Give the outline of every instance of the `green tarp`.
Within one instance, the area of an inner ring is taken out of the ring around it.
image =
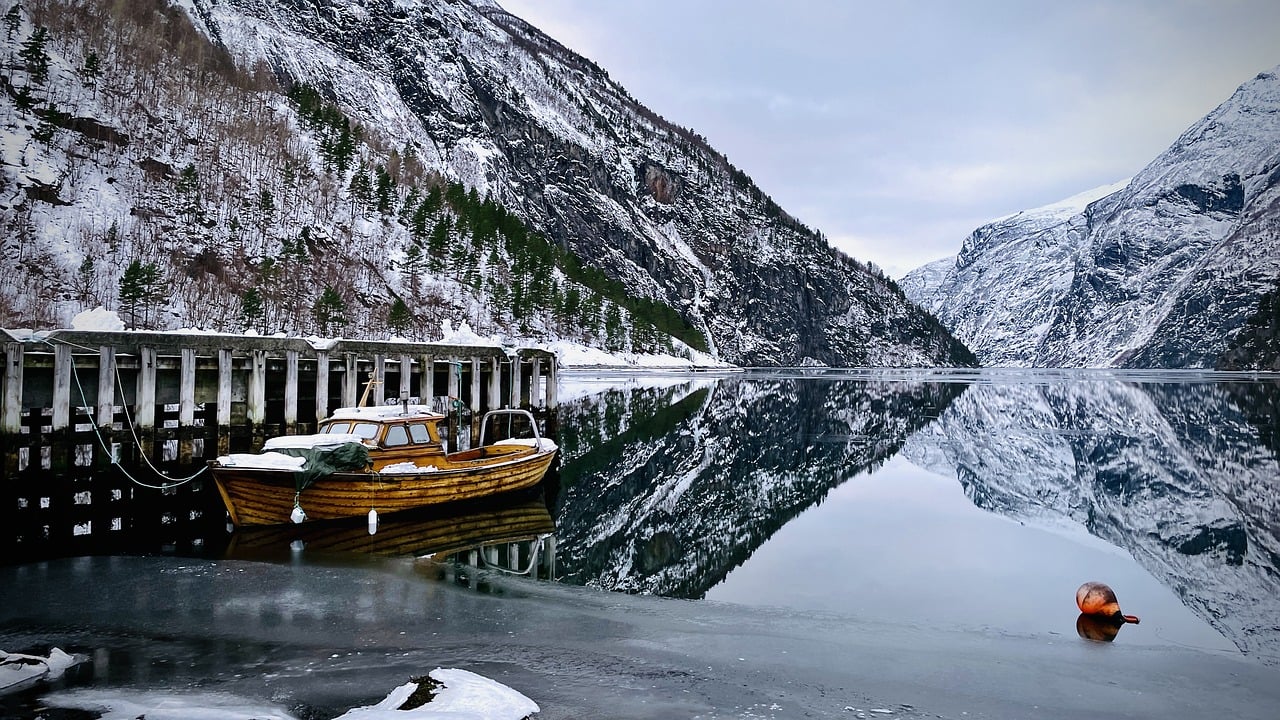
[[[334,472],[364,470],[370,463],[368,448],[361,443],[345,442],[340,444],[317,447],[289,447],[273,448],[272,452],[278,452],[289,456],[306,458],[302,468],[294,472],[296,491],[300,493],[318,478]]]

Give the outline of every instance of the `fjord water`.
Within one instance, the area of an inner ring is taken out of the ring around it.
[[[1124,628],[1114,642],[1177,646],[1244,654],[1272,663],[1280,661],[1280,468],[1278,461],[1280,382],[1238,375],[1189,372],[1042,371],[987,370],[979,373],[834,371],[755,373],[585,396],[570,407],[563,470],[565,488],[559,516],[560,565],[568,580],[614,589],[848,615],[875,622],[1049,636],[1076,634],[1075,588],[1087,580],[1102,580],[1116,589],[1125,612],[1142,616],[1142,624]],[[573,432],[595,433],[583,444]]]
[[[372,537],[361,527],[277,537],[239,533],[202,544],[206,556],[82,557],[0,566],[0,650],[42,650],[53,644],[94,657],[93,669],[40,696],[0,697],[0,715],[31,716],[60,701],[122,705],[135,715],[168,708],[201,708],[207,717],[334,717],[345,709],[378,701],[393,687],[442,665],[473,670],[510,685],[541,704],[540,718],[851,717],[875,707],[886,717],[1272,717],[1280,695],[1280,424],[1280,379],[1221,374],[1089,371],[804,371],[727,373],[563,373],[558,414],[559,470],[538,500],[386,524]],[[554,522],[556,583],[518,578],[423,558],[450,526],[479,528],[510,517],[533,528]],[[1088,579],[1110,583],[1126,612],[1143,618],[1103,644],[1078,638],[1074,590]]]

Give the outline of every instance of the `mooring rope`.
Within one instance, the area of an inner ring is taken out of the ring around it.
[[[82,401],[80,408],[89,416],[90,424],[101,447],[111,459],[111,465],[115,465],[125,477],[138,486],[149,489],[164,490],[179,487],[197,478],[209,468],[206,464],[193,474],[184,478],[172,478],[155,466],[145,452],[139,453],[148,467],[159,477],[168,482],[161,485],[150,484],[137,478],[122,465],[111,448],[107,444],[93,415],[77,371],[73,355],[70,355],[71,373],[74,379]],[[141,449],[142,443],[137,434],[135,424],[129,414],[127,403],[121,402],[121,408],[136,446]],[[114,373],[122,400],[125,396],[123,382],[117,365]],[[95,349],[60,340],[63,345],[91,352]],[[42,342],[52,347],[56,344],[46,338]]]

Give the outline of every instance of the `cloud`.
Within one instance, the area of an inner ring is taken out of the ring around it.
[[[922,0],[905,4],[862,0],[799,0],[784,4],[762,0],[650,0],[645,3],[600,3],[593,0],[509,0],[503,5],[604,67],[638,99],[666,118],[703,135],[791,214],[842,243],[856,257],[889,268],[953,253],[970,231],[989,219],[1043,205],[1135,173],[1165,149],[1181,132],[1228,97],[1239,84],[1280,62],[1275,36],[1280,24],[1280,4],[1270,0],[1134,0],[1127,2],[1026,3],[1019,0]]]

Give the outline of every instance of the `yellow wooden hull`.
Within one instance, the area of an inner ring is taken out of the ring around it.
[[[417,473],[338,472],[314,480],[296,499],[310,521],[362,517],[375,510],[381,515],[432,505],[471,500],[534,487],[540,483],[554,459],[555,451],[530,448],[515,450],[508,448],[494,453],[486,449],[451,454],[439,469]],[[215,463],[211,470],[232,521],[238,527],[290,523],[295,504],[295,480],[292,471],[221,466]]]

